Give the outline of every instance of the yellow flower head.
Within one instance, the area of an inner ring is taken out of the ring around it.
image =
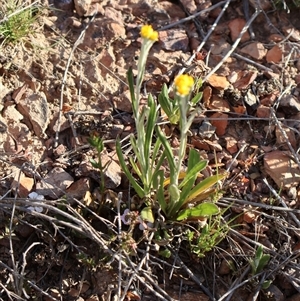
[[[142,38],[147,39],[154,41],[158,41],[158,32],[153,30],[153,29],[151,25],[144,25],[143,27],[142,25],[141,31],[140,33]]]
[[[183,74],[176,77],[174,83],[175,81],[176,92],[182,96],[187,96],[190,92],[194,84],[194,80],[192,76],[185,74]]]

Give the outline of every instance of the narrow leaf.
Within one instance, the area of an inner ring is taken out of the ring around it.
[[[203,94],[204,93],[200,92],[198,93],[192,98],[191,102],[193,106],[197,104],[201,99],[203,95]]]
[[[127,76],[129,86],[131,101],[132,99],[132,104],[134,115],[135,117],[138,107],[137,109],[137,104],[135,96],[134,87],[134,77],[133,72],[131,67],[128,69]]]
[[[157,117],[157,108],[155,103],[151,94],[149,94],[148,99],[148,106],[150,110],[149,111],[146,126],[145,145],[144,147],[145,151],[145,157],[147,164],[147,169],[149,169],[150,155],[150,149],[151,151],[153,133],[155,128],[155,125]]]
[[[188,197],[184,203],[184,204],[189,202],[195,198],[199,195],[207,190],[217,183],[220,180],[224,179],[226,176],[226,174],[220,175],[219,174],[207,178],[202,181],[194,187],[188,196]]]
[[[175,219],[179,221],[190,218],[196,219],[194,218],[208,217],[219,213],[219,209],[215,204],[211,203],[202,203],[193,208],[189,208],[182,210],[179,212],[177,218]]]
[[[131,184],[136,192],[140,198],[143,198],[145,195],[144,191],[140,185],[139,185],[131,174],[125,162],[122,151],[120,142],[121,141],[117,140],[116,145],[116,150],[120,164],[123,170]]]
[[[172,114],[172,109],[171,104],[172,106],[172,101],[170,99],[168,95],[168,89],[166,84],[164,84],[162,88],[162,90],[158,97],[158,100],[161,107],[165,113],[168,117]]]
[[[156,126],[156,131],[161,142],[164,147],[166,154],[167,159],[169,164],[171,174],[175,172],[175,167],[174,156],[170,145],[166,138],[159,127],[160,126]]]
[[[156,192],[157,200],[162,210],[165,214],[167,214],[166,210],[167,208],[167,204],[165,200],[164,191],[163,180],[164,182],[164,175],[162,170],[159,170],[158,172],[154,174],[153,179],[153,185],[156,190]]]
[[[154,223],[154,218],[153,213],[151,207],[146,207],[144,208],[143,208],[140,214],[142,219],[146,221],[148,221],[152,223]]]

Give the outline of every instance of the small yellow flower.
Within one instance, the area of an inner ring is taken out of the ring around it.
[[[185,74],[183,74],[176,77],[174,83],[175,81],[176,92],[182,96],[187,96],[190,92],[194,84],[194,80],[192,76]]]
[[[153,30],[152,26],[150,25],[146,25],[142,26],[140,34],[141,34],[142,38],[148,39],[154,41],[158,41],[158,32]]]

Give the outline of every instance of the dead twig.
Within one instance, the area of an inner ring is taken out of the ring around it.
[[[78,38],[73,46],[67,62],[62,82],[60,100],[59,113],[57,123],[57,129],[55,135],[54,147],[57,147],[58,145],[59,134],[61,125],[61,119],[63,112],[62,113],[63,108],[64,98],[64,91],[68,73],[69,72],[69,68],[72,60],[73,55],[77,47],[83,42],[84,36],[86,31],[90,25],[94,20],[96,16],[96,12],[89,22],[84,29],[83,29]]]
[[[226,60],[234,51],[238,45],[243,35],[248,29],[250,25],[260,13],[261,11],[260,9],[256,9],[255,13],[252,16],[249,20],[245,25],[241,31],[238,37],[232,46],[230,50],[231,51],[228,51],[221,61],[208,73],[203,80],[204,82],[221,67]]]

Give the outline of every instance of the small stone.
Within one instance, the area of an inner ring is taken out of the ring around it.
[[[48,196],[53,199],[56,199],[64,195],[66,190],[74,181],[73,177],[69,174],[63,169],[59,167],[55,167],[46,175],[43,181],[37,183],[36,188],[36,192],[40,195]]]
[[[197,7],[194,0],[181,0],[181,5],[187,10],[188,10],[189,13],[192,14],[197,12]]]
[[[59,145],[53,150],[53,154],[57,157],[58,157],[65,153],[67,149],[65,145],[61,144]]]
[[[117,187],[121,184],[121,169],[119,164],[114,160],[115,152],[111,153],[102,153],[101,156],[101,160],[104,167],[105,165],[104,174],[106,179],[105,182],[105,187],[111,189],[113,189]]]
[[[243,19],[241,18],[237,18],[229,22],[228,26],[230,30],[230,33],[232,41],[235,42],[237,39],[246,23],[247,22]],[[242,43],[247,41],[250,40],[250,36],[248,32],[245,32],[242,37],[240,42]]]
[[[81,200],[82,200],[85,195],[85,193],[91,189],[91,183],[90,178],[84,177],[74,182],[67,190],[67,199],[72,206],[75,202],[74,199]]]
[[[270,107],[264,106],[265,105],[260,105],[257,107],[256,116],[259,118],[269,118],[271,114],[271,112]]]
[[[35,230],[34,228],[26,224],[19,224],[16,229],[16,232],[22,236],[24,238],[28,238]]]
[[[296,65],[297,70],[300,71],[300,59],[298,59]]]
[[[228,123],[228,115],[223,113],[218,112],[211,115],[211,124],[216,127],[216,134],[219,136],[221,136],[225,134]]]
[[[228,136],[229,137],[225,137],[226,143],[226,150],[231,154],[233,154],[237,152],[238,150],[237,144],[237,140],[235,138]]]
[[[281,129],[277,126],[275,131],[276,137],[276,144],[284,149],[288,150],[289,148],[287,144],[287,140],[286,138],[287,136],[288,140],[293,148],[296,149],[297,143],[296,137],[295,136],[295,132],[288,127],[281,124]],[[281,130],[282,129],[284,131],[285,135],[284,136]]]
[[[241,49],[241,52],[257,60],[262,60],[266,55],[267,51],[264,47],[262,43],[258,42],[253,42],[249,44]]]
[[[177,29],[171,29],[173,30],[161,31],[159,33],[159,42],[161,45],[162,49],[170,51],[178,51],[180,50],[184,52],[187,52],[189,48],[189,40],[185,30]]]
[[[267,10],[271,8],[272,6],[272,4],[270,0],[260,0],[259,3],[259,5],[260,9],[265,10]],[[249,2],[255,10],[257,8],[257,4],[256,0],[249,0]]]
[[[280,188],[286,189],[293,186],[297,186],[300,180],[300,173],[299,168],[296,162],[292,158],[293,155],[287,151],[280,151],[276,150],[265,154],[264,159],[264,165],[265,171],[273,180],[277,185]]]
[[[113,97],[113,102],[116,109],[126,112],[131,113],[132,111],[132,103],[131,99],[130,92],[128,89],[121,94],[117,96]]]
[[[283,32],[285,36],[289,36],[289,40],[295,42],[299,42],[300,40],[300,31],[294,27],[288,26],[286,26],[282,28]]]
[[[105,18],[101,17],[102,18],[96,18],[90,25],[86,31],[83,42],[78,46],[85,51],[91,49],[93,50],[97,49],[101,49],[111,43],[111,41],[116,41],[120,39],[126,39],[126,33],[124,25],[116,21],[109,18]]]
[[[219,90],[223,90],[227,89],[230,83],[227,80],[225,76],[215,75],[217,74],[213,74],[208,78],[207,82],[213,87]]]
[[[42,137],[49,123],[50,112],[45,94],[42,92],[37,92],[39,93],[34,93],[20,100],[17,105],[17,110],[24,116],[25,122],[29,128],[33,128],[32,129],[38,137]]]
[[[85,16],[88,12],[92,2],[92,0],[74,0],[75,9],[77,13],[80,17]]]
[[[26,176],[22,173],[21,173],[19,177],[19,173],[17,173],[11,185],[11,188],[16,191],[18,192],[18,196],[22,198],[26,198],[32,189],[34,184],[34,179]]]
[[[24,118],[22,114],[14,107],[16,106],[9,106],[4,110],[3,114],[3,118],[7,120],[9,122],[17,122],[23,119]]]
[[[269,63],[276,63],[274,64],[281,62],[283,53],[281,48],[277,45],[276,45],[268,51],[266,57],[266,61]]]
[[[294,114],[298,112],[300,112],[300,103],[298,99],[294,96],[289,94],[289,95],[282,97],[279,106],[286,114]]]
[[[282,41],[284,37],[283,35],[275,34],[271,34],[268,39],[270,42],[278,43]]]
[[[219,268],[218,273],[220,275],[226,275],[230,273],[231,271],[231,266],[229,261],[225,259],[223,259]]]

